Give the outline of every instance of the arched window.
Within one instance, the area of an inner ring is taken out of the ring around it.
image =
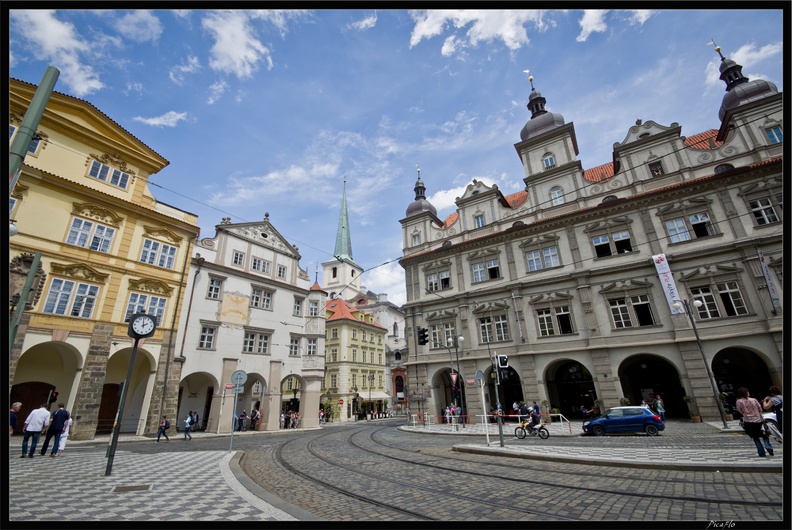
[[[734,167],[734,166],[730,164],[722,164],[717,166],[716,166],[714,170],[715,174],[724,173],[722,172],[728,171],[735,168]]]
[[[551,153],[546,153],[543,157],[543,165],[545,170],[551,169],[555,167],[556,163],[554,155]]]
[[[337,277],[337,267],[332,267],[332,277],[335,278]]]
[[[558,186],[554,186],[550,191],[550,196],[553,206],[557,206],[564,203],[564,198],[562,189]]]

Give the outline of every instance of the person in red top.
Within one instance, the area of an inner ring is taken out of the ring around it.
[[[751,397],[747,388],[742,387],[737,389],[736,393],[738,397],[736,404],[737,409],[743,417],[743,429],[755,443],[759,457],[766,457],[765,448],[771,457],[774,453],[768,437],[763,433],[763,424],[762,407],[756,399]]]

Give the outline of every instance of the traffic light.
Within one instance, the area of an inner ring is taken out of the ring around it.
[[[425,328],[418,328],[418,344],[420,345],[424,345],[428,344],[428,330]]]
[[[48,402],[48,404],[51,404],[57,401],[58,396],[58,392],[56,391],[51,391],[50,394]]]
[[[501,368],[507,368],[509,367],[508,362],[508,356],[506,355],[498,355],[498,367]]]

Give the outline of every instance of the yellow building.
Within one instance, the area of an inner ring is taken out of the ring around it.
[[[119,385],[126,379],[134,341],[127,335],[128,315],[144,310],[157,317],[157,333],[139,343],[120,431],[141,434],[156,432],[159,417],[164,414],[172,419],[176,411],[181,365],[172,361],[180,309],[184,294],[185,272],[193,243],[199,232],[195,215],[157,201],[151,193],[147,181],[170,163],[87,101],[53,91],[22,166],[21,175],[10,197],[10,216],[19,233],[9,240],[11,267],[10,296],[21,292],[33,254],[41,252],[40,279],[31,294],[10,351],[11,400],[23,402],[20,418],[46,401],[50,391],[58,391],[57,401],[65,403],[75,421],[71,436],[76,439],[91,439],[98,433],[110,433],[119,403]],[[10,79],[10,137],[12,141],[37,86]]]

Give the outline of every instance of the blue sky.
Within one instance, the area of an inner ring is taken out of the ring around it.
[[[367,270],[362,284],[397,304],[405,303],[403,273],[396,260],[402,255],[400,221],[413,198],[417,167],[441,219],[454,212],[454,200],[474,178],[500,187],[505,195],[523,189],[523,170],[513,146],[530,115],[526,107],[530,89],[526,68],[547,100],[547,108],[574,123],[584,170],[611,161],[613,142],[621,142],[636,119],[680,124],[684,137],[719,127],[718,112],[725,86],[718,78],[719,57],[708,43],[713,38],[726,56],[739,62],[748,77],[768,79],[783,91],[783,16],[780,10],[469,10],[423,11],[374,9],[301,11],[223,10],[10,10],[10,76],[38,85],[48,64],[61,70],[55,90],[87,100],[171,162],[151,179],[157,199],[199,215],[202,237],[213,237],[222,217],[231,216],[233,222],[259,221],[267,211],[274,226],[301,251],[303,269],[332,258],[343,183],[346,176],[354,260]]]

